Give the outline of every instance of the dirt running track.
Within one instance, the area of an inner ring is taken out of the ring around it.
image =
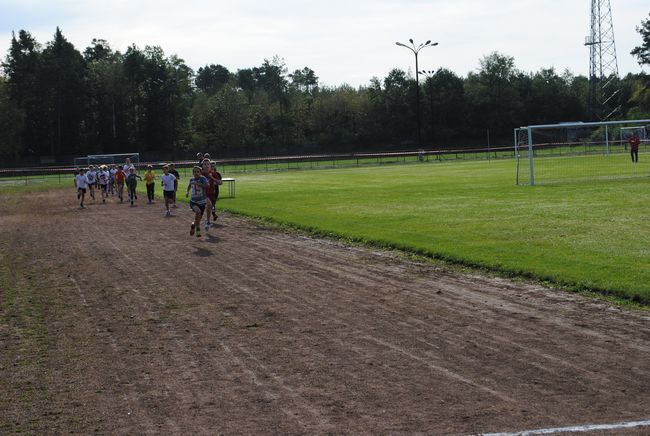
[[[80,211],[67,189],[62,203],[56,191],[30,194],[29,203],[7,195],[0,197],[0,243],[11,282],[22,289],[35,289],[29,301],[42,303],[42,315],[32,314],[46,332],[29,347],[26,318],[11,314],[6,304],[0,307],[0,357],[0,434],[25,429],[41,433],[182,434],[470,434],[650,420],[650,316],[647,312],[618,308],[579,296],[504,280],[451,273],[431,265],[411,262],[392,254],[278,232],[230,215],[220,217],[218,226],[200,239],[188,235],[191,211],[183,204],[172,219],[162,217],[162,205],[92,204]],[[614,430],[610,434],[649,434],[650,426]],[[34,213],[37,201],[48,216]]]

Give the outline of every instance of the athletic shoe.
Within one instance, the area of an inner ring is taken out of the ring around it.
[[[206,222],[204,226],[204,227],[207,232],[210,228],[210,223]]]
[[[171,217],[172,215],[171,216],[171,211],[167,210],[165,213],[166,218],[167,217]]]
[[[213,220],[214,221],[216,221],[218,217],[218,215],[217,214],[213,212],[212,214]]]
[[[134,202],[132,199],[130,203],[132,207],[133,205],[134,207]]]
[[[84,209],[85,208],[83,204],[81,204],[80,207],[82,209]]]
[[[195,232],[195,223],[193,223],[191,224],[190,235],[193,236]]]

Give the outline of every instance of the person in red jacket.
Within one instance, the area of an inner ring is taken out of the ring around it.
[[[118,166],[118,170],[115,174],[115,176],[114,176],[117,189],[118,197],[120,200],[120,202],[123,202],[123,190],[126,177],[126,175],[124,171],[123,170],[123,166],[119,165],[121,166]]]
[[[633,134],[629,139],[628,141],[630,145],[630,150],[632,161],[633,162],[638,162],[638,153],[640,141],[639,135]]]

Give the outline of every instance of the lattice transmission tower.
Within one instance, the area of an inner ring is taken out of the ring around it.
[[[610,0],[591,0],[591,26],[590,35],[585,38],[585,45],[590,48],[589,97],[589,108],[590,116],[599,120],[605,120],[615,117],[620,111],[619,97],[620,91],[618,76],[618,69],[613,24]]]

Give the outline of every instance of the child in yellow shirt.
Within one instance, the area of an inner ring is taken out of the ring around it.
[[[148,165],[145,173],[144,178],[146,185],[148,201],[149,205],[153,202],[154,198],[154,193],[155,181],[156,177],[152,166]]]

